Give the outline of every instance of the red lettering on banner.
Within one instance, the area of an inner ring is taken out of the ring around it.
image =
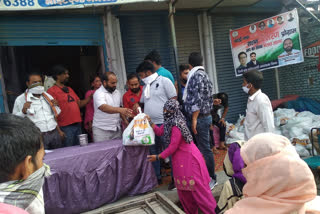
[[[279,32],[275,32],[275,33],[270,34],[264,37],[264,41],[273,40],[279,37],[280,37]]]
[[[273,42],[273,45],[276,45],[282,43],[282,40],[277,40]]]
[[[272,42],[267,42],[269,43],[265,43],[264,46],[265,47],[267,47],[272,46]]]

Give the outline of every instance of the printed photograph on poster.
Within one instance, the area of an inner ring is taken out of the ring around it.
[[[300,35],[299,26],[299,17],[296,9],[256,22],[235,30],[230,30],[230,41],[232,52],[234,67],[236,76],[241,76],[244,72],[255,69],[262,70],[284,66],[303,62],[304,61]]]

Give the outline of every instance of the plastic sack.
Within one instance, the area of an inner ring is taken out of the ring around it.
[[[282,109],[280,108],[275,111],[274,112],[274,121],[275,127],[280,127],[278,126],[285,125],[288,121],[289,119],[295,117],[296,113],[295,110],[291,109]]]
[[[240,126],[241,121],[246,117],[243,115],[239,114],[239,117],[235,125],[236,127],[240,127],[241,125]]]
[[[282,135],[282,133],[280,129],[278,128],[276,128],[273,133],[275,134]]]
[[[299,112],[301,113],[297,114],[297,117],[307,117],[312,118],[316,115],[309,111],[302,111],[304,112]]]
[[[287,109],[279,108],[275,111],[274,112],[274,117],[281,118],[291,118],[295,116],[296,115],[296,111],[293,109]]]
[[[301,158],[305,157],[309,157],[310,155],[309,151],[303,146],[299,144],[297,144],[296,143],[295,148],[297,152]]]
[[[298,130],[296,129],[293,131],[291,130],[293,127],[297,128],[301,128],[302,130],[302,134],[308,134],[312,125],[312,118],[308,117],[295,117],[291,119],[289,119],[287,124],[282,127],[286,128],[290,133],[291,131],[290,137],[295,137],[301,135],[301,133],[299,132],[294,134],[294,131],[296,131]]]
[[[143,113],[141,113],[141,109],[138,109],[140,113],[136,116],[134,118],[130,123],[123,133],[123,145],[128,146],[147,146],[154,145],[155,143],[155,134],[147,119],[144,117],[147,116]]]
[[[234,129],[235,130],[231,130],[229,133],[230,138],[232,138],[236,140],[244,140],[244,133],[238,132],[238,131]]]

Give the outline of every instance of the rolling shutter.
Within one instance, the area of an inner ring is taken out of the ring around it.
[[[199,35],[199,31],[197,17],[196,15],[178,15],[175,16],[175,20],[176,35],[178,50],[179,64],[188,64],[188,58],[191,52],[201,52]]]
[[[62,16],[44,16],[35,15],[31,16],[2,16],[0,19],[0,46],[62,46],[66,45],[87,46],[96,46],[103,45],[104,37],[102,19],[102,17],[97,15],[84,15]]]
[[[144,58],[151,50],[156,49],[160,53],[162,62],[162,66],[169,70],[175,77],[176,70],[174,62],[173,50],[171,41],[170,34],[168,19],[166,15],[143,15],[139,16],[121,16],[120,19],[121,34],[122,38],[123,48],[126,70],[127,73],[136,73],[136,67],[142,62]]]

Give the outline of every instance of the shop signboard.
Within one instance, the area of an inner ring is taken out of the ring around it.
[[[54,9],[66,9],[81,8],[97,6],[101,6],[116,5],[132,3],[147,2],[160,2],[165,0],[0,0],[0,11],[12,11],[31,10]]]

